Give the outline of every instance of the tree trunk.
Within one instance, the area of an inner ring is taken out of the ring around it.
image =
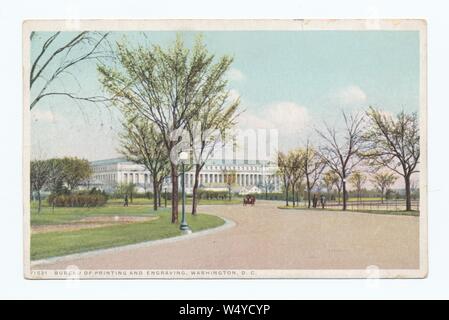
[[[198,195],[197,193],[199,184],[199,180],[200,170],[199,165],[196,165],[195,170],[195,179],[192,191],[192,215],[198,214],[197,213]]]
[[[38,199],[38,213],[42,212],[41,211],[41,197],[40,190],[37,191]]]
[[[157,211],[158,207],[158,183],[156,177],[153,177],[153,207],[154,211]]]
[[[178,188],[178,172],[177,165],[172,163],[171,166],[171,172],[172,192],[171,202],[172,204],[172,217],[171,222],[173,223],[177,223],[178,221],[178,205],[179,201]]]
[[[293,197],[292,202],[292,206],[295,207],[295,187],[293,183],[292,185],[292,193]]]
[[[308,204],[308,208],[312,207],[311,206],[311,191],[308,187],[307,192]]]
[[[158,182],[158,207],[161,207],[161,200],[162,188],[163,180],[161,179],[162,180]]]
[[[286,199],[285,197],[286,201],[286,206],[289,206],[288,197],[288,191],[289,187],[286,183],[285,188]]]
[[[342,182],[343,196],[343,210],[344,212],[347,208],[347,203],[346,188],[346,184],[345,179],[344,177]]]
[[[308,204],[308,208],[312,207],[311,206],[311,193],[310,182],[308,174],[306,177],[307,189]]]
[[[410,179],[410,175],[406,175],[404,176],[405,182],[405,187],[406,205],[406,211],[411,211],[411,188]]]

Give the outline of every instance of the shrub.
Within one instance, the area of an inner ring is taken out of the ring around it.
[[[209,200],[213,199],[218,200],[224,200],[229,198],[229,192],[227,191],[219,191],[205,190],[199,189],[198,192],[198,198],[201,199],[205,199]]]
[[[107,195],[103,192],[94,189],[90,191],[82,191],[74,193],[68,194],[51,194],[48,198],[48,203],[53,206],[60,207],[90,207],[103,206],[107,201]]]
[[[285,200],[285,193],[278,193],[270,192],[266,194],[264,193],[266,192],[261,192],[263,193],[255,194],[256,199],[260,199],[275,200]],[[293,195],[290,193],[289,194],[289,199],[290,201],[293,199]]]

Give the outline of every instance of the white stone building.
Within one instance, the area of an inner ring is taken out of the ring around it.
[[[212,190],[222,190],[226,185],[224,178],[226,172],[235,172],[236,177],[236,181],[232,188],[233,192],[240,193],[248,192],[248,190],[265,190],[265,184],[270,192],[281,192],[280,178],[276,175],[277,169],[276,165],[268,161],[234,160],[227,161],[216,159],[212,159],[207,161],[200,174],[200,188]],[[108,192],[112,192],[119,183],[134,183],[140,192],[152,191],[152,181],[150,172],[143,166],[129,161],[123,158],[116,158],[114,159],[92,161],[93,176],[89,184],[97,187]],[[191,194],[194,182],[194,171],[192,170],[186,172],[186,192]],[[163,187],[170,188],[170,179],[167,178]]]

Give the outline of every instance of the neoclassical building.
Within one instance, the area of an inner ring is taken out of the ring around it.
[[[225,175],[231,171],[235,176],[235,182],[232,187],[233,191],[238,193],[261,192],[266,184],[271,192],[281,192],[280,179],[276,174],[277,170],[277,166],[269,161],[233,160],[210,159],[206,163],[201,172],[200,177],[200,188],[216,190],[222,190],[226,188]],[[104,160],[92,161],[93,176],[90,182],[91,186],[96,186],[108,192],[112,192],[119,183],[134,183],[139,192],[152,191],[152,181],[150,173],[143,165],[137,164],[123,158],[105,159]],[[194,182],[194,171],[192,170],[186,172],[185,180],[187,193],[191,193]],[[164,184],[164,188],[170,186],[170,180],[168,177]]]

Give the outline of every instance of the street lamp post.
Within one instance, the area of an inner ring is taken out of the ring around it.
[[[181,162],[182,168],[181,184],[182,186],[182,220],[180,226],[180,230],[184,233],[191,233],[191,230],[187,223],[186,219],[185,210],[185,201],[186,197],[185,186],[185,162],[188,158],[188,153],[186,152],[181,152],[179,157]]]

